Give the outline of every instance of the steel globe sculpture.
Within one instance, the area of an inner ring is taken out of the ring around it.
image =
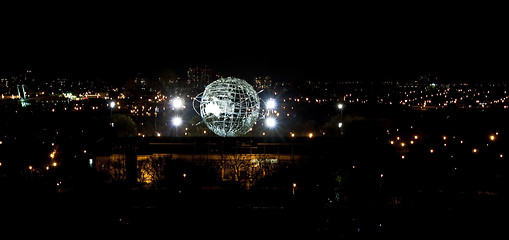
[[[209,84],[201,95],[199,107],[200,109],[199,113],[207,127],[216,134],[223,137],[230,137],[241,136],[248,132],[259,118],[260,104],[260,99],[253,87],[244,80],[236,78],[229,77],[219,79]],[[197,99],[200,98],[198,94]]]

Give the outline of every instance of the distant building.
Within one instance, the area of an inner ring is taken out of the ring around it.
[[[271,76],[261,76],[259,77],[255,77],[254,81],[253,88],[258,91],[260,90],[269,89],[273,87]]]
[[[203,89],[210,83],[214,80],[213,78],[212,69],[205,66],[206,67],[192,67],[188,68],[187,73],[187,78],[186,82],[188,87],[194,89]]]
[[[1,78],[0,81],[0,87],[3,88],[7,88],[9,87],[9,83],[7,78]]]

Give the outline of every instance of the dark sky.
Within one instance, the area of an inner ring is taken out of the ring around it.
[[[412,6],[386,5],[374,6],[314,5],[310,4],[274,6],[268,5],[222,6],[195,4],[155,6],[88,6],[20,6],[16,8],[2,8],[0,47],[0,73],[16,71],[28,65],[45,77],[68,76],[75,78],[98,78],[121,80],[137,72],[147,75],[153,75],[170,70],[180,72],[187,67],[207,65],[224,75],[262,75],[267,74],[284,79],[305,79],[314,78],[340,80],[371,79],[397,80],[412,78],[422,73],[435,73],[448,79],[508,80],[506,69],[508,65],[507,54],[507,17],[499,12],[497,6],[434,6],[418,5]]]

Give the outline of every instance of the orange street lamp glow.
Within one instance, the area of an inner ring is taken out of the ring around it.
[[[495,136],[493,135],[491,135],[490,138],[491,141],[494,141],[495,140]]]

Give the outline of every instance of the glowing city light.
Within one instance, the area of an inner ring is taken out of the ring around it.
[[[342,105],[344,104],[340,103],[337,105],[338,109],[342,110],[344,106]]]
[[[491,141],[494,141],[495,140],[495,136],[493,135],[491,135],[490,138]]]
[[[339,128],[342,128],[343,124],[342,122],[339,122],[338,125]]]
[[[114,108],[116,105],[117,104],[113,101],[111,101],[110,104],[110,108]]]

